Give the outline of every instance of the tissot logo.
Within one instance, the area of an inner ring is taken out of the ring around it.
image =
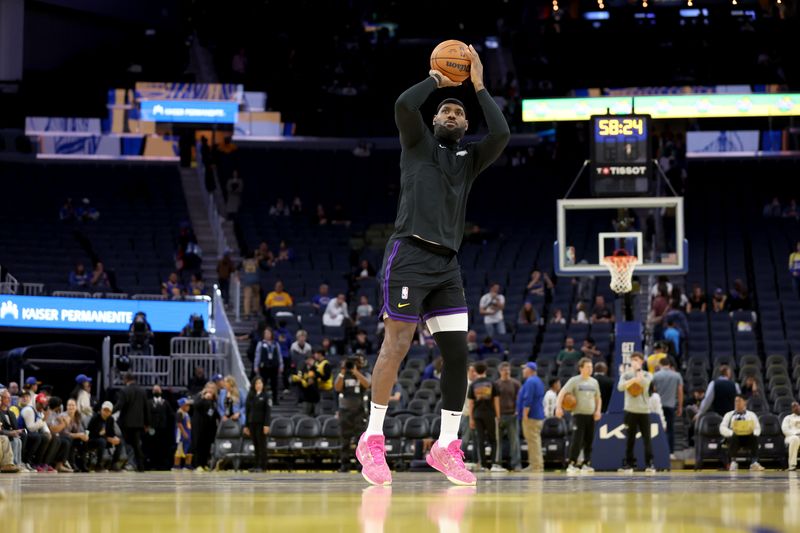
[[[0,319],[3,319],[10,315],[15,319],[19,319],[19,315],[18,306],[14,302],[10,301],[4,301],[0,306]]]
[[[614,438],[622,440],[626,439],[626,432],[625,434],[626,425],[624,424],[617,426],[610,430],[608,424],[603,424],[599,430],[599,438],[603,440]],[[660,429],[658,423],[651,423],[651,438],[655,438],[658,434]],[[637,438],[641,437],[641,433],[637,433]]]
[[[613,166],[609,167],[601,167],[597,168],[597,173],[601,175],[633,175],[637,176],[646,174],[647,170],[646,166]]]

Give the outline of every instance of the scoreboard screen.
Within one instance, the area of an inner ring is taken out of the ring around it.
[[[652,156],[649,142],[650,128],[650,115],[602,115],[591,117],[591,166],[593,191],[597,196],[647,194],[649,189]]]

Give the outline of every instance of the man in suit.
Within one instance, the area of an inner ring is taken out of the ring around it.
[[[124,387],[119,391],[114,411],[120,413],[118,421],[126,443],[130,444],[134,450],[137,471],[144,471],[145,461],[142,449],[142,440],[143,432],[148,431],[150,424],[151,412],[145,391],[137,385],[135,376],[131,373],[126,373],[123,377]]]

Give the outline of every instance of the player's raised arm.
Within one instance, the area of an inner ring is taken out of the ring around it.
[[[399,96],[395,104],[395,121],[400,133],[401,144],[406,148],[412,147],[418,143],[428,131],[427,127],[420,112],[420,108],[433,91],[437,88],[458,86],[461,82],[454,82],[436,70],[431,70],[429,77],[408,89]]]
[[[486,168],[499,157],[509,140],[510,136],[510,130],[501,110],[485,88],[483,80],[483,67],[480,59],[472,44],[469,48],[471,62],[470,77],[474,87],[488,127],[489,133],[475,145],[475,171],[480,172]]]

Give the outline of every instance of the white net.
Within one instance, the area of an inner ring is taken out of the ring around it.
[[[608,268],[611,276],[610,287],[616,294],[622,294],[631,292],[632,288],[632,277],[638,257],[630,255],[615,255],[604,257],[603,262]]]

